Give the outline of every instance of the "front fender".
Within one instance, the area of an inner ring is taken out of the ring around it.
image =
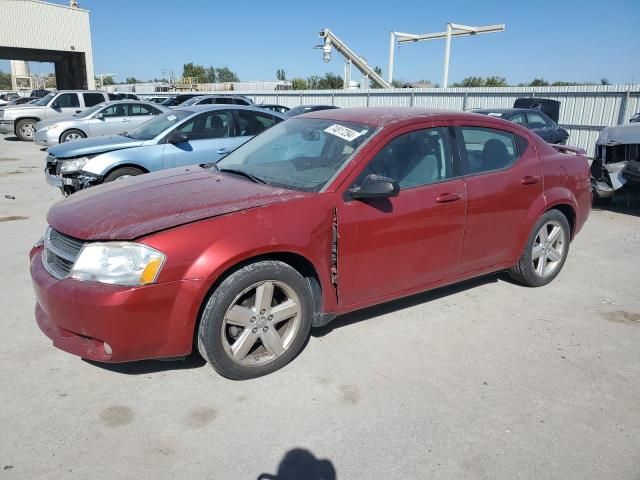
[[[119,166],[128,165],[130,166],[135,165],[149,172],[162,169],[163,163],[162,153],[158,158],[151,148],[134,147],[111,151],[99,154],[92,158],[83,166],[82,171],[86,173],[98,176],[104,176]]]

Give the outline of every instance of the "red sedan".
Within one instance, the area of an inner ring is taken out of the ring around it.
[[[547,145],[539,136],[514,123],[482,115],[414,109],[336,109],[305,114],[272,127],[214,165],[166,170],[92,188],[55,204],[49,212],[46,236],[31,252],[31,272],[37,296],[36,319],[41,329],[59,349],[96,361],[117,362],[188,355],[195,346],[220,374],[237,380],[268,374],[286,365],[302,348],[312,327],[325,325],[337,315],[496,271],[507,270],[516,281],[529,286],[544,286],[559,274],[567,257],[570,242],[583,226],[590,212],[591,196],[587,158],[578,150]]]

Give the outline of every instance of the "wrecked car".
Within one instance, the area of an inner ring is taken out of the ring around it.
[[[218,373],[231,379],[248,379],[274,372],[292,361],[305,345],[312,327],[324,326],[338,315],[505,269],[516,282],[536,288],[550,283],[562,270],[572,241],[586,223],[592,201],[587,157],[568,147],[552,146],[529,130],[510,121],[475,114],[408,108],[362,108],[316,111],[276,124],[210,167],[202,165],[165,170],[85,190],[55,204],[48,213],[46,233],[30,252],[31,275],[37,298],[35,314],[38,325],[58,349],[102,363],[187,356],[196,348]]]
[[[594,159],[591,165],[592,184],[595,200],[601,204],[608,204],[616,193],[631,190],[640,190],[640,123],[635,122],[628,124],[604,128],[600,133],[596,143]]]
[[[61,189],[65,196],[88,187],[163,169],[187,165],[215,162],[260,132],[283,120],[283,116],[275,112],[267,112],[259,108],[230,105],[207,105],[186,107],[160,114],[127,133],[104,137],[85,138],[53,146],[47,150],[45,174],[48,183]]]

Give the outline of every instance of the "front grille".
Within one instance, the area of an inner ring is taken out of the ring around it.
[[[64,278],[68,276],[80,252],[84,245],[84,242],[65,235],[49,227],[45,236],[43,261],[45,267],[50,274],[59,279]]]
[[[58,162],[57,158],[50,154],[46,156],[46,172],[51,175],[55,176],[60,174],[60,172],[61,162]]]

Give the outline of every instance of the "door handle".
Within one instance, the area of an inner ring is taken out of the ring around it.
[[[221,148],[216,151],[217,154],[224,154],[228,153],[228,150],[225,148]]]
[[[460,200],[463,196],[459,193],[447,193],[439,195],[436,199],[436,203],[447,203]]]
[[[521,184],[526,185],[531,185],[535,184],[539,182],[539,177],[537,176],[526,176],[521,179]]]

